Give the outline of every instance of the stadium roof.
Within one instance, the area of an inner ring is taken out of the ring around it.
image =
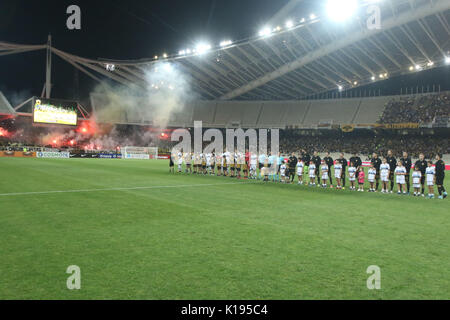
[[[15,115],[16,113],[6,98],[0,90],[0,115]]]
[[[359,15],[342,24],[331,23],[326,17],[314,16],[295,21],[289,28],[280,22],[297,5],[297,1],[291,1],[273,17],[269,23],[280,23],[280,28],[272,26],[261,35],[221,46],[204,48],[202,52],[189,53],[185,52],[164,57],[129,61],[104,59],[93,60],[76,56],[51,47],[52,52],[98,81],[106,77],[125,85],[133,84],[146,88],[144,69],[161,61],[171,62],[190,76],[193,89],[204,99],[215,100],[285,100],[298,99],[333,90],[345,90],[365,85],[391,77],[441,66],[446,63],[450,54],[450,0],[386,0],[380,2],[372,1],[380,8],[381,25],[379,29],[369,29],[366,21],[370,16],[363,7]],[[0,42],[0,55],[43,49],[46,45],[26,46]],[[114,65],[114,71],[106,71],[106,64]]]

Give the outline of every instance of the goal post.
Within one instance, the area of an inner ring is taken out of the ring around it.
[[[122,159],[142,159],[140,160],[157,159],[158,157],[158,147],[142,147],[126,146],[122,148]]]

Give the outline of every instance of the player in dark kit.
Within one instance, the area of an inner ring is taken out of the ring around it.
[[[338,160],[341,162],[342,166],[342,170],[341,183],[343,188],[345,188],[346,174],[346,167],[348,166],[348,162],[346,158],[345,160],[344,153],[341,152],[340,157]]]
[[[174,156],[170,155],[169,160],[169,171],[170,173],[174,173],[174,164],[173,157]]]
[[[304,166],[308,166],[311,160],[311,158],[309,154],[304,150],[302,150],[301,153],[301,158],[303,162],[306,165]]]
[[[389,175],[390,185],[390,190],[391,194],[393,192],[394,184],[394,175],[395,169],[397,166],[397,161],[395,157],[394,158],[391,150],[388,150],[387,156],[386,159],[390,167]]]
[[[298,162],[298,160],[294,153],[292,153],[288,160],[288,163],[289,173],[290,180],[292,183],[295,177],[295,172],[296,166]]]
[[[375,177],[376,183],[375,191],[378,191],[379,182],[380,178],[380,166],[382,162],[380,158],[378,157],[377,153],[373,153],[371,161],[371,163],[375,169],[376,171]]]
[[[328,174],[330,183],[330,187],[332,187],[333,182],[332,178],[331,169],[334,164],[334,162],[329,152],[326,152],[326,156],[324,158],[326,165],[327,163],[328,169]]]
[[[427,166],[427,162],[424,157],[424,155],[422,152],[419,156],[419,161],[418,159],[415,163],[415,168],[418,168],[421,173],[421,190],[422,196],[424,196],[425,186],[425,176]]]
[[[406,169],[405,181],[406,181],[408,195],[410,192],[410,172],[412,165],[412,161],[407,152],[403,152],[403,155],[401,159],[400,157],[400,162],[401,160],[403,164]]]
[[[314,151],[313,156],[311,159],[315,165],[316,167],[316,178],[318,179],[318,183],[316,184],[320,185],[320,179],[319,172],[321,164],[321,160],[320,156],[319,156],[317,151]]]
[[[436,184],[438,189],[439,195],[439,199],[443,199],[447,197],[447,193],[444,186],[445,172],[445,164],[443,160],[442,161],[442,156],[438,154],[436,157],[435,169],[436,175]]]

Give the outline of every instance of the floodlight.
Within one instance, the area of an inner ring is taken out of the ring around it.
[[[221,42],[220,43],[220,47],[224,47],[229,46],[233,43],[232,42],[231,40],[225,40]]]
[[[167,58],[168,56],[165,52],[163,55],[163,58]]]
[[[185,55],[186,53],[186,51],[184,50],[180,50],[179,53],[179,55]]]
[[[334,21],[341,22],[346,20],[356,13],[358,4],[357,0],[327,0],[327,13],[329,18]]]
[[[286,28],[289,29],[293,27],[294,25],[293,21],[292,20],[288,20],[285,24]]]
[[[423,68],[419,65],[416,65],[415,68],[416,70],[420,70]]]
[[[372,76],[371,79],[372,80],[374,81],[375,80],[375,76]]]
[[[338,90],[341,91],[343,90],[343,87],[340,85],[338,85]]]
[[[409,69],[411,71],[415,70],[414,69],[414,66],[410,66]]]
[[[309,16],[311,20],[312,20],[316,19],[316,15],[312,13],[313,14],[309,14],[311,15]]]
[[[430,61],[427,63],[428,68],[429,67],[430,67],[434,65],[434,62]]]
[[[446,64],[450,64],[450,56],[446,56],[448,57],[445,57],[445,62]]]
[[[305,18],[302,18],[300,21],[300,23],[304,23],[305,22]]]
[[[198,54],[202,54],[210,50],[211,49],[211,45],[204,43],[199,43],[196,47],[196,51]]]
[[[358,83],[359,82],[355,81],[352,83],[356,86]]]
[[[259,35],[261,37],[265,37],[271,35],[272,32],[270,27],[264,27],[264,28],[260,30]]]

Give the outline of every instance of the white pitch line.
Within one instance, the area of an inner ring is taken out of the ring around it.
[[[213,186],[224,185],[229,185],[244,184],[241,182],[239,183],[228,183],[206,184],[179,185],[156,186],[140,187],[130,187],[114,188],[92,189],[67,190],[44,191],[32,192],[8,193],[0,194],[0,196],[14,196],[44,194],[67,193],[95,192],[102,191],[115,191],[136,190],[155,189],[172,188],[195,187]]]

